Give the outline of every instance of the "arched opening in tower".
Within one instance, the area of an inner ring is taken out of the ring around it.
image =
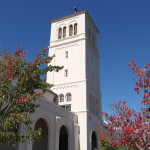
[[[47,124],[44,119],[40,118],[36,123],[35,126],[34,130],[35,128],[35,130],[39,128],[42,130],[40,140],[35,142],[33,145],[33,150],[48,150],[48,128]]]
[[[93,130],[91,138],[91,144],[92,150],[98,149],[97,148],[97,137],[95,132]]]
[[[68,150],[68,134],[67,130],[65,126],[63,126],[60,128],[59,139],[59,150]]]

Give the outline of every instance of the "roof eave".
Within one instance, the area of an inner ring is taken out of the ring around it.
[[[66,19],[76,16],[82,14],[86,14],[90,19],[93,23],[95,27],[95,30],[96,28],[98,35],[100,33],[97,27],[91,17],[87,10],[83,10],[83,11],[78,12],[70,15],[59,18],[49,21],[49,23],[53,23]]]

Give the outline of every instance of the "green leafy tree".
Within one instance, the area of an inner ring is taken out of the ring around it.
[[[6,143],[12,146],[18,144],[16,143],[27,141],[32,142],[38,139],[40,135],[40,130],[34,130],[29,126],[33,123],[33,119],[29,117],[35,111],[38,106],[34,101],[41,97],[45,90],[53,85],[44,82],[40,77],[43,76],[49,71],[54,71],[58,72],[63,67],[49,65],[54,56],[50,57],[46,57],[46,48],[44,48],[41,53],[39,53],[35,59],[31,62],[27,62],[25,58],[26,58],[27,53],[22,51],[22,49],[17,49],[13,55],[5,51],[3,51],[0,57],[0,144]],[[19,132],[22,126],[26,127],[27,130],[23,133]],[[49,64],[47,67],[43,67],[45,64]]]

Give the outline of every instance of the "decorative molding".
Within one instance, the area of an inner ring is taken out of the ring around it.
[[[68,89],[71,88],[69,89],[73,88],[77,88],[79,86],[75,84],[73,85],[69,85],[56,87],[53,87],[52,90],[59,90],[64,89]]]
[[[55,89],[57,87],[58,87],[66,85],[72,85],[72,86],[79,83],[89,81],[85,79],[84,80],[80,80],[72,81],[68,83],[68,82],[61,83],[56,85],[54,84]]]
[[[79,18],[79,16],[73,16],[75,17],[65,19],[65,21],[70,21],[70,20]],[[64,22],[64,20],[62,20],[55,23],[57,24],[57,25]],[[50,22],[51,24],[51,21]]]
[[[52,48],[61,46],[66,45],[72,43],[73,43],[87,39],[84,37],[79,39],[79,38],[78,37],[81,35],[85,35],[85,33],[82,34],[73,36],[59,40],[55,41],[51,41],[50,44],[51,45],[53,46],[48,46],[48,48]],[[65,40],[72,39],[74,38],[78,38],[78,39],[76,39],[73,41],[67,41]],[[65,42],[64,43],[56,44],[61,41]],[[53,45],[51,44],[56,43]]]
[[[65,27],[63,26],[66,26],[66,23],[61,23],[63,24],[59,24],[57,31],[59,28]]]
[[[77,23],[77,20],[73,20],[68,23],[68,27],[72,24],[73,24]]]
[[[71,47],[79,46],[79,44],[78,43],[74,43],[72,44],[66,45],[58,48],[57,47],[55,51],[65,49],[69,49]]]

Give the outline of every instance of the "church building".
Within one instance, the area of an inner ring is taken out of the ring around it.
[[[101,100],[100,83],[99,59],[98,42],[98,37],[99,31],[92,19],[87,11],[81,11],[67,16],[50,21],[51,25],[50,41],[49,50],[49,56],[55,55],[50,65],[60,66],[64,66],[63,69],[58,72],[48,72],[47,75],[46,82],[55,85],[49,90],[47,90],[43,97],[36,101],[41,105],[37,110],[31,117],[35,119],[35,122],[32,126],[33,129],[41,128],[42,130],[41,140],[33,144],[25,143],[18,144],[17,150],[99,150],[98,140],[99,134],[101,128],[102,122],[101,112],[102,112]],[[10,149],[3,146],[0,150],[5,150]]]

